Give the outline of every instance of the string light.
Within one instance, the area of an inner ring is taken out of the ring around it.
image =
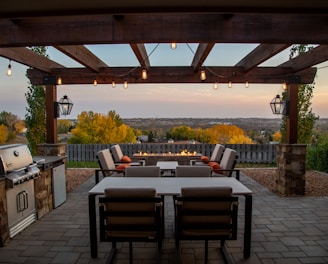
[[[172,42],[170,46],[172,50],[175,50],[177,48],[177,44],[174,42]]]
[[[128,87],[128,83],[126,79],[123,84],[124,89],[127,89]]]
[[[204,69],[201,69],[200,75],[200,79],[201,81],[205,81],[206,79],[206,73]]]
[[[59,77],[57,79],[57,85],[61,85],[62,83],[62,79],[63,78]]]
[[[282,85],[283,90],[287,90],[287,84],[285,80]]]
[[[246,79],[245,86],[245,88],[249,88],[249,83]]]
[[[218,82],[216,80],[213,85],[213,89],[216,90],[218,89]]]
[[[112,88],[115,88],[116,86],[116,84],[114,80],[112,80]]]
[[[11,64],[11,60],[9,60],[9,63],[7,71],[7,76],[11,76],[12,74]]]
[[[97,86],[97,79],[95,78],[93,82],[93,85],[96,86]]]
[[[147,70],[145,69],[143,69],[142,72],[142,79],[145,80],[148,78]]]
[[[228,83],[228,88],[231,88],[232,86],[232,82],[230,80]]]

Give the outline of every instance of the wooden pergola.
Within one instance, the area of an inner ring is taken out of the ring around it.
[[[295,1],[275,0],[260,1],[256,0],[235,0],[225,1],[221,0],[187,1],[162,0],[154,1],[143,0],[137,1],[105,1],[99,0],[85,1],[15,1],[0,2],[0,56],[4,57],[31,67],[27,72],[32,85],[46,85],[47,143],[57,143],[57,121],[54,114],[55,110],[54,104],[57,100],[57,83],[56,78],[60,76],[63,84],[92,84],[96,75],[98,84],[112,83],[113,79],[118,83],[126,80],[130,83],[200,83],[199,74],[204,62],[216,43],[255,43],[259,45],[233,66],[211,66],[211,71],[206,71],[207,77],[205,83],[221,82],[246,83],[287,83],[287,98],[290,102],[290,111],[287,124],[287,141],[291,144],[297,143],[297,104],[298,84],[312,83],[316,73],[315,65],[328,60],[328,2],[319,0],[308,1],[302,0]],[[152,66],[145,47],[146,43],[199,43],[190,66]],[[84,46],[89,44],[129,44],[140,64],[140,67],[111,67]],[[264,67],[258,66],[293,44],[315,44],[315,48],[304,54],[274,67]],[[81,64],[81,68],[68,68],[54,61],[30,51],[29,46],[52,46]],[[145,81],[141,77],[142,69],[147,69],[148,77]],[[128,72],[124,79],[114,77],[121,76]]]

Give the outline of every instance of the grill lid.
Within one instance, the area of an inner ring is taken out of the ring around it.
[[[0,173],[1,175],[5,175],[11,171],[19,170],[33,164],[33,159],[27,145],[21,144],[11,144],[7,145],[4,145],[0,146]]]

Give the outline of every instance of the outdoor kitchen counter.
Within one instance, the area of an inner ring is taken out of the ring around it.
[[[66,156],[33,156],[33,160],[38,163],[38,167],[40,168],[41,172],[40,177],[35,179],[35,188],[36,206],[38,218],[39,219],[48,213],[56,207],[55,201],[54,186],[57,182],[54,182],[54,173],[59,166],[65,167]],[[62,189],[63,194],[66,201],[66,181],[65,185]]]

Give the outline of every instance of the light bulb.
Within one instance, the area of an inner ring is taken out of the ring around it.
[[[11,60],[9,60],[9,62],[7,70],[7,76],[11,76],[12,74],[11,64]]]
[[[177,48],[177,44],[174,42],[172,42],[170,46],[172,50],[175,50]]]
[[[62,79],[63,78],[59,77],[57,79],[57,85],[61,85],[62,83]]]
[[[204,69],[202,69],[200,73],[200,80],[202,80],[202,81],[206,80],[206,73]]]
[[[214,82],[213,87],[214,90],[217,90],[218,88],[218,82],[216,82],[218,81]]]
[[[284,81],[282,85],[283,90],[287,90],[287,83]]]
[[[148,70],[144,69],[142,71],[142,79],[145,80],[148,78],[147,71]]]
[[[93,84],[95,86],[97,86],[97,81],[98,80],[94,79]]]
[[[232,82],[230,80],[228,83],[228,88],[231,88],[232,86]]]
[[[116,86],[116,84],[114,80],[112,82],[112,88],[115,88]]]
[[[126,79],[123,84],[124,89],[127,89],[128,87],[128,83]]]
[[[245,88],[249,88],[249,82],[247,80],[245,83]]]

